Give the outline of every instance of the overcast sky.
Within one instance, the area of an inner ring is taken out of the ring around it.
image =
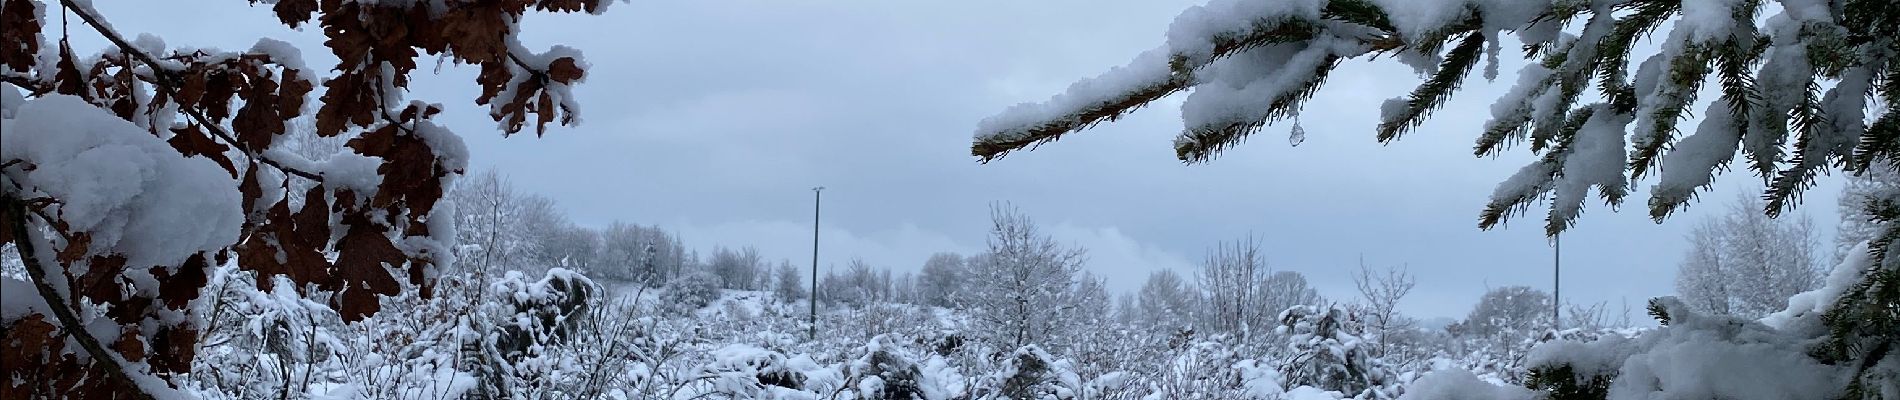
[[[975,252],[984,248],[989,204],[1006,200],[1032,216],[1056,239],[1088,248],[1088,269],[1107,278],[1114,290],[1132,292],[1151,271],[1170,267],[1184,273],[1216,242],[1253,237],[1261,242],[1272,268],[1302,272],[1329,298],[1352,299],[1350,272],[1361,256],[1371,265],[1407,264],[1420,283],[1402,309],[1426,317],[1461,317],[1488,286],[1551,284],[1551,248],[1542,235],[1541,207],[1505,229],[1479,231],[1476,216],[1497,183],[1534,157],[1521,147],[1493,160],[1472,158],[1470,149],[1492,101],[1515,79],[1509,53],[1497,84],[1476,77],[1425,126],[1392,145],[1381,146],[1373,139],[1379,101],[1406,93],[1421,79],[1391,60],[1348,60],[1299,117],[1308,134],[1303,145],[1288,146],[1288,124],[1274,125],[1208,165],[1177,163],[1169,143],[1180,128],[1178,95],[1117,121],[984,166],[967,154],[976,122],[1012,104],[1043,99],[1161,43],[1171,18],[1196,1],[823,1],[645,0],[614,5],[604,16],[529,15],[522,39],[533,50],[560,43],[582,49],[592,67],[579,95],[584,124],[504,139],[479,105],[473,68],[445,65],[414,83],[412,97],[449,106],[442,120],[464,136],[479,168],[500,168],[520,188],[552,197],[582,225],[601,227],[618,220],[677,229],[690,247],[754,245],[769,258],[810,262],[812,186],[825,186],[820,265],[842,264],[854,256],[901,271],[914,271],[934,251]],[[1723,176],[1714,195],[1664,225],[1651,223],[1644,212],[1650,180],[1640,182],[1621,213],[1592,201],[1578,227],[1564,237],[1564,298],[1579,303],[1605,302],[1617,313],[1626,299],[1639,322],[1644,299],[1671,293],[1688,226],[1741,193],[1754,194],[1760,180],[1738,170]],[[275,22],[268,8],[234,0],[178,2],[96,1],[120,32],[157,32],[172,46],[247,48],[261,35],[299,44],[313,68],[334,64],[317,30],[292,31]],[[1828,178],[1805,198],[1804,212],[1814,218],[1826,244],[1834,232],[1838,179]],[[74,29],[75,46],[86,52],[104,43]]]

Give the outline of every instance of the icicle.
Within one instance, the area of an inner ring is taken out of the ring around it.
[[[1305,137],[1305,132],[1299,121],[1298,114],[1294,114],[1294,124],[1291,130],[1289,140],[1290,145],[1296,147],[1304,141]]]
[[[1486,64],[1484,72],[1485,79],[1489,82],[1494,82],[1498,76],[1499,70],[1499,54],[1501,50],[1501,46],[1498,38],[1500,33],[1495,31],[1486,34],[1487,47],[1486,48]]]

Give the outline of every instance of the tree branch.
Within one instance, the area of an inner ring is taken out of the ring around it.
[[[87,351],[95,363],[101,366],[113,377],[122,381],[131,389],[137,399],[154,400],[152,395],[144,391],[137,381],[132,379],[113,353],[108,352],[100,342],[84,329],[73,310],[63,306],[66,302],[47,281],[46,272],[41,262],[32,232],[28,229],[25,203],[13,196],[9,195],[0,198],[7,210],[9,228],[16,233],[14,241],[29,275],[41,296],[60,323],[62,329]]]
[[[178,98],[179,78],[173,75],[173,71],[167,69],[151,55],[134,46],[100,22],[99,17],[89,14],[90,7],[84,7],[74,4],[74,0],[61,0],[62,4],[70,11],[125,53],[131,55],[149,66],[152,70],[157,88],[173,98]],[[179,111],[191,117],[215,136],[228,143],[248,158],[254,159],[288,174],[298,176],[312,181],[323,182],[322,176],[316,173],[289,167],[274,159],[244,150],[237,140],[219,124],[212,121],[201,113],[185,107],[179,107]]]

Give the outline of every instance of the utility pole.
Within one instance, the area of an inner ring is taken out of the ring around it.
[[[1561,234],[1553,236],[1553,298],[1552,300],[1553,330],[1561,330],[1560,310],[1561,306],[1561,271],[1560,267],[1561,259]]]
[[[815,340],[816,334],[816,297],[818,277],[819,218],[820,214],[821,196],[824,186],[812,187],[814,194],[813,244],[812,251],[811,284],[808,301],[809,311],[809,329],[808,333],[810,340]]]

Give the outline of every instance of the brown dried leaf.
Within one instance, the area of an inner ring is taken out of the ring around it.
[[[540,0],[535,6],[538,10],[547,11],[570,12],[579,11],[585,11],[591,13],[599,11],[599,0]]]
[[[230,117],[230,101],[237,93],[238,85],[244,84],[242,79],[226,70],[214,69],[207,72],[205,78],[205,90],[197,105],[212,122],[221,122]]]
[[[482,93],[476,100],[477,105],[487,105],[506,88],[507,84],[513,77],[512,70],[503,62],[490,62],[480,64],[481,70],[477,78],[477,83],[482,89]]]
[[[337,274],[344,286],[338,294],[337,310],[345,321],[352,322],[357,321],[381,309],[378,295],[389,296],[399,293],[397,281],[390,276],[390,267],[401,267],[406,258],[384,233],[384,228],[375,223],[364,213],[353,212],[344,215],[343,223],[348,226],[346,233],[337,243],[338,256],[336,266]]]
[[[201,156],[209,158],[227,170],[233,178],[237,178],[237,169],[231,160],[225,153],[230,147],[213,139],[196,124],[192,123],[182,127],[170,129],[175,135],[167,141],[172,147],[187,157]]]
[[[316,0],[278,0],[272,9],[280,21],[292,28],[297,28],[300,24],[308,22],[312,18],[312,14],[317,10],[318,5]],[[254,4],[258,0],[252,0]]]
[[[565,84],[571,84],[584,77],[585,71],[577,64],[576,60],[570,57],[562,57],[556,59],[548,65],[548,75],[551,80]]]
[[[507,22],[510,17],[503,9],[504,5],[499,2],[487,3],[474,3],[451,10],[434,22],[440,29],[424,32],[429,34],[421,35],[423,48],[435,53],[447,51],[455,56],[459,62],[482,63],[502,60],[506,53],[505,35],[509,30]]]
[[[198,104],[205,94],[207,89],[208,79],[204,74],[187,74],[184,79],[178,90],[176,101],[182,106],[188,106]]]
[[[320,186],[313,186],[305,195],[305,203],[293,218],[295,235],[293,239],[301,246],[316,249],[320,249],[326,245],[330,236],[330,211],[324,189]]]
[[[257,210],[257,203],[263,195],[259,175],[259,165],[254,162],[249,165],[239,186],[245,214],[249,214]]]
[[[78,68],[72,51],[69,44],[63,39],[60,43],[59,59],[55,65],[55,92],[62,94],[78,96],[85,99],[90,100],[92,96],[85,89],[85,80]]]
[[[152,367],[154,372],[172,373],[174,374],[191,372],[191,360],[195,357],[196,343],[198,335],[197,331],[187,326],[162,326],[152,338],[150,345],[154,352],[148,362]]]
[[[320,99],[320,106],[316,118],[316,128],[318,136],[327,137],[337,136],[350,126],[366,126],[372,123],[376,116],[379,100],[376,94],[377,87],[367,79],[365,74],[354,72],[344,72],[324,83],[326,90]]]
[[[68,292],[78,293],[93,300],[103,302],[120,302],[125,300],[125,291],[119,277],[127,270],[126,266],[127,258],[121,255],[91,256],[85,268],[86,272],[70,283],[74,288]],[[115,307],[122,310],[126,307]]]
[[[42,23],[38,20],[36,9],[40,6],[37,2],[29,0],[4,0],[0,9],[0,43],[13,44],[6,46],[0,46],[0,63],[15,72],[24,73],[31,70],[35,64],[41,38]]]
[[[172,272],[165,268],[154,266],[150,272],[160,281],[158,295],[167,308],[178,310],[184,309],[189,306],[190,302],[198,298],[204,288],[208,283],[208,277],[206,273],[210,266],[205,253],[201,252],[193,255],[177,268],[177,272]]]
[[[73,232],[66,235],[68,238],[67,244],[64,249],[57,252],[56,258],[59,263],[65,265],[69,265],[80,260],[86,256],[88,252],[91,239],[89,234],[82,232]]]
[[[293,119],[301,115],[306,98],[314,88],[311,82],[300,77],[300,71],[293,69],[285,69],[277,97],[278,102],[277,107],[281,119],[286,120]]]
[[[241,97],[245,102],[232,122],[239,146],[251,152],[260,152],[268,148],[277,136],[284,133],[284,121],[288,119],[280,116],[278,108],[280,100],[277,96],[278,87],[274,81],[254,76],[249,79],[247,88],[241,93]]]
[[[118,340],[112,343],[111,349],[117,352],[126,360],[132,362],[138,362],[144,359],[145,355],[145,346],[135,326],[123,328]]]

